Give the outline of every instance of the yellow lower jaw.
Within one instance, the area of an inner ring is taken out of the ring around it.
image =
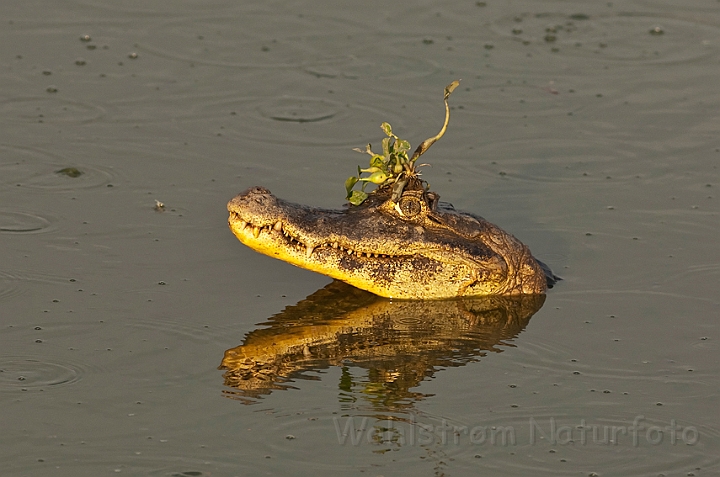
[[[441,299],[454,298],[466,293],[467,279],[461,278],[471,275],[469,270],[458,264],[456,269],[445,269],[436,273],[432,280],[423,281],[418,278],[410,263],[405,268],[396,272],[392,280],[383,280],[382,284],[374,280],[368,270],[360,269],[355,272],[341,266],[341,254],[319,255],[315,248],[311,248],[308,255],[308,248],[303,245],[288,246],[288,241],[281,231],[275,230],[271,227],[259,228],[232,220],[229,225],[232,232],[245,245],[258,252],[289,263],[295,266],[325,275],[386,298],[407,299]]]
[[[309,260],[307,247],[300,246],[294,247],[288,247],[287,240],[276,231],[264,229],[257,230],[251,225],[243,225],[236,222],[230,222],[229,226],[234,235],[245,245],[258,252],[289,263],[298,267],[322,274],[342,281],[380,296],[391,298],[420,298],[406,296],[394,287],[388,288],[379,285],[359,274],[344,274],[335,263],[326,263],[316,260]],[[310,255],[315,251],[311,248]]]

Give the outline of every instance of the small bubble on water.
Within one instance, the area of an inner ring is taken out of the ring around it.
[[[80,36],[80,41],[87,42],[91,41],[91,36],[87,34]]]
[[[134,52],[132,52],[128,54],[128,58],[133,59],[137,59],[138,57],[138,53]]]

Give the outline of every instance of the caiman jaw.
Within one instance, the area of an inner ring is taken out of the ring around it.
[[[346,246],[338,241],[324,242],[319,244],[305,243],[286,228],[281,220],[277,220],[274,224],[253,224],[250,220],[242,217],[238,212],[229,211],[228,225],[237,238],[246,245],[255,250],[312,270],[319,271],[308,262],[317,249],[335,250],[339,254],[354,255],[360,257],[385,259],[402,257],[400,255],[395,256],[370,252],[362,252]]]

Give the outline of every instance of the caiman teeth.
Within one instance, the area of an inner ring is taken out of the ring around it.
[[[296,247],[305,247],[305,254],[307,259],[311,258],[317,246],[315,245],[306,245],[300,240],[294,237],[284,228],[282,220],[277,220],[274,224],[259,226],[240,219],[237,213],[237,228],[242,231],[250,227],[253,235],[257,240],[261,232],[271,233],[273,231],[280,232],[286,237],[290,244]],[[338,241],[336,241],[321,244],[321,246],[326,246],[344,252],[352,256],[372,258],[390,258],[390,255],[367,252],[356,251],[350,248],[343,247]]]

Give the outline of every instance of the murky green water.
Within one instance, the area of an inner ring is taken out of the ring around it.
[[[720,145],[720,4],[716,0],[599,2],[517,1],[336,4],[332,2],[114,2],[107,0],[41,0],[0,5],[0,417],[0,461],[3,475],[117,475],[188,476],[279,475],[570,475],[657,476],[716,475],[720,469],[719,231]],[[442,119],[441,88],[457,77],[464,81],[453,95],[450,131],[423,159],[433,164],[423,175],[443,199],[487,218],[522,239],[564,279],[530,319],[524,304],[490,303],[392,306],[343,287],[321,290],[330,280],[251,252],[227,231],[225,202],[251,185],[263,185],[282,198],[330,208],[343,204],[343,181],[363,158],[350,149],[381,140],[380,122],[387,121],[414,145],[437,131]]]

